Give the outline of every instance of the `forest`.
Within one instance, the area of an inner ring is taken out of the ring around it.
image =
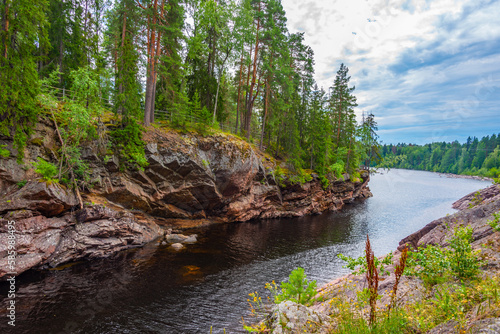
[[[383,159],[377,166],[382,167],[413,169],[455,174],[472,175],[494,178],[500,177],[500,134],[483,137],[480,141],[477,137],[469,137],[465,143],[461,144],[457,141],[449,142],[439,142],[423,145],[404,144],[390,145],[383,145],[380,150],[381,155]]]
[[[209,129],[234,133],[276,158],[287,162],[286,167],[293,171],[314,170],[326,183],[326,178],[341,178],[345,172],[355,176],[360,165],[369,165],[377,146],[377,125],[372,113],[365,115],[361,124],[357,124],[354,109],[357,105],[347,66],[341,64],[335,79],[327,89],[319,88],[314,79],[314,53],[304,42],[304,33],[289,33],[286,24],[286,15],[280,0],[61,0],[5,0],[0,5],[1,31],[0,79],[2,83],[0,97],[0,134],[13,137],[17,151],[22,152],[34,124],[42,114],[57,121],[61,130],[62,156],[67,170],[74,170],[77,175],[84,175],[85,163],[79,157],[79,147],[90,140],[108,140],[124,162],[132,162],[140,168],[145,165],[142,134],[148,126],[165,126],[173,129],[205,131]],[[110,131],[100,131],[104,122]],[[2,155],[10,154],[2,147]]]

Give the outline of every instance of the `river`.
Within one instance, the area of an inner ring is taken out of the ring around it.
[[[6,313],[7,282],[0,283],[1,333],[166,333],[209,333],[212,325],[214,333],[242,333],[241,316],[250,321],[246,299],[249,292],[258,291],[263,295],[265,282],[284,280],[295,267],[303,267],[309,279],[316,279],[319,285],[347,273],[337,255],[341,253],[355,257],[363,254],[365,237],[369,235],[376,255],[381,255],[395,249],[402,238],[416,231],[431,221],[454,211],[450,206],[454,201],[471,192],[488,186],[491,182],[466,179],[448,178],[434,173],[404,170],[392,170],[387,173],[373,175],[369,185],[375,197],[349,205],[341,212],[293,219],[265,220],[234,224],[215,225],[198,230],[199,242],[178,253],[169,250],[167,246],[154,243],[142,248],[120,253],[112,258],[79,263],[56,270],[28,272],[17,278],[16,313],[16,330],[7,326]]]

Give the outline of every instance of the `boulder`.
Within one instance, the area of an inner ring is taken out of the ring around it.
[[[170,234],[166,236],[166,241],[169,243],[173,244],[177,243],[181,243],[185,241],[188,237],[184,235],[180,234]]]
[[[328,319],[326,316],[303,305],[290,301],[284,301],[276,306],[268,318],[268,323],[270,324],[271,332],[275,334],[316,333],[328,333],[330,329]]]
[[[178,251],[186,247],[183,244],[179,243],[175,243],[171,245],[170,248],[176,251]]]

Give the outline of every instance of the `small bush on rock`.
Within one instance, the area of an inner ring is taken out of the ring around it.
[[[35,172],[39,174],[43,177],[44,180],[49,181],[58,181],[55,177],[57,176],[58,172],[58,171],[57,167],[53,164],[44,160],[45,159],[39,158],[38,157],[38,161],[39,162],[35,163],[34,162]]]
[[[425,248],[415,252],[411,252],[408,261],[408,269],[405,274],[417,276],[422,279],[427,286],[431,286],[437,284],[445,282],[452,276],[462,280],[467,279],[473,279],[477,277],[482,262],[479,258],[479,251],[474,251],[471,246],[473,229],[470,226],[457,228],[449,241],[450,249],[446,249],[433,245],[429,245]]]

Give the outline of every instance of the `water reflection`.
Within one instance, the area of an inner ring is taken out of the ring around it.
[[[246,223],[219,225],[192,231],[199,234],[199,242],[177,253],[162,245],[152,244],[144,248],[121,253],[111,259],[99,260],[75,265],[60,271],[30,272],[20,277],[18,283],[16,333],[208,333],[212,324],[216,333],[222,333],[223,327],[232,333],[241,332],[241,316],[247,313],[246,295],[254,290],[263,291],[264,284],[273,280],[279,281],[287,278],[291,270],[299,266],[304,267],[308,276],[322,283],[347,273],[335,255],[342,253],[353,256],[361,255],[366,234],[370,234],[376,254],[383,254],[396,247],[400,239],[417,230],[430,221],[451,212],[451,203],[460,197],[487,185],[487,183],[474,180],[440,178],[437,174],[409,171],[392,171],[386,175],[375,175],[370,184],[374,197],[364,202],[350,205],[342,212],[295,219],[267,220]],[[0,288],[1,296],[5,296],[8,285],[1,283]],[[0,332],[8,332],[6,321],[1,321]],[[6,319],[5,308],[1,308],[0,318]],[[6,301],[0,297],[0,304],[5,305]]]

